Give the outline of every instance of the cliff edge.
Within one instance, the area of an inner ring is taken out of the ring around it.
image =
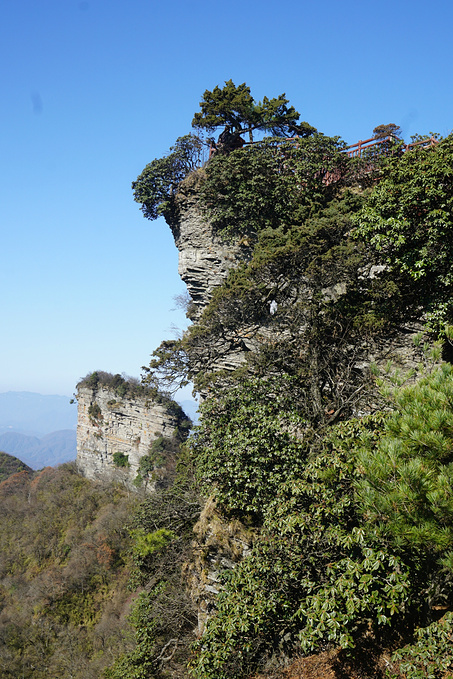
[[[80,383],[77,388],[78,414],[77,437],[77,465],[80,472],[89,479],[118,481],[129,486],[146,486],[149,490],[167,484],[174,471],[176,450],[191,423],[177,403],[159,394],[155,390],[129,383],[119,376],[114,376],[103,373],[94,373]]]

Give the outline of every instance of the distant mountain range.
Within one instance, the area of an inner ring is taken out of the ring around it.
[[[39,469],[45,466],[53,466],[76,458],[76,441],[77,409],[76,405],[70,403],[70,398],[66,396],[52,395],[45,395],[29,392],[10,392],[0,393],[0,450],[16,457],[34,469]]]
[[[29,392],[11,392],[0,393],[0,433],[11,431],[39,437],[55,431],[70,429],[76,430],[77,418],[77,406],[70,403],[70,398],[66,396],[52,395],[45,395]]]
[[[0,435],[0,450],[18,458],[26,464],[36,470],[46,466],[54,466],[72,460],[76,459],[76,431],[72,430],[61,430],[45,435],[41,439],[16,432],[8,432]]]

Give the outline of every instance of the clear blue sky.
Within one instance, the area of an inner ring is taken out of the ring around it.
[[[79,378],[94,369],[138,375],[162,339],[173,337],[172,326],[185,327],[184,313],[175,309],[174,296],[185,291],[177,273],[177,253],[170,231],[163,221],[147,222],[132,199],[131,184],[147,163],[163,155],[179,136],[187,133],[203,92],[231,78],[237,84],[247,82],[255,99],[285,93],[304,119],[328,135],[339,135],[349,143],[369,137],[377,124],[393,122],[401,126],[407,142],[411,134],[433,131],[446,135],[453,129],[452,45],[453,5],[449,0],[367,2],[328,0],[323,2],[234,0],[222,3],[174,0],[0,0],[0,160],[1,280],[0,391],[22,390],[71,395]]]

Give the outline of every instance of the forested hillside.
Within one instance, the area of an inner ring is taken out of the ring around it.
[[[0,508],[2,519],[0,534],[0,676],[4,678],[31,677],[98,677],[102,668],[123,644],[124,628],[129,596],[126,587],[128,574],[127,553],[129,545],[126,526],[138,501],[118,489],[95,487],[77,474],[72,462],[57,469],[47,468],[40,472],[21,471],[10,476],[0,484]]]
[[[26,471],[31,472],[32,470],[25,464],[20,460],[4,452],[0,452],[0,482],[4,481],[11,475],[21,471]]]
[[[155,493],[152,499],[111,484],[96,484],[80,476],[72,463],[34,473],[31,469],[13,470],[11,461],[8,477],[0,483],[0,510],[2,519],[0,533],[0,677],[4,679],[31,678],[96,679],[104,675],[104,671],[120,653],[134,653],[134,640],[128,618],[137,619],[152,591],[159,603],[164,618],[156,618],[154,633],[159,640],[170,624],[173,632],[180,635],[183,628],[193,629],[195,622],[189,598],[182,587],[181,558],[174,558],[170,544],[174,526],[192,526],[193,506],[186,503],[179,510],[177,501],[167,501],[164,493]],[[143,587],[142,570],[149,566],[151,555],[156,572],[172,583],[172,589]],[[145,667],[159,667],[159,662],[143,660]],[[150,650],[152,635],[150,628],[145,634]],[[185,552],[179,540],[177,554]],[[165,545],[168,551],[160,558],[160,552]],[[171,597],[171,606],[164,602]]]

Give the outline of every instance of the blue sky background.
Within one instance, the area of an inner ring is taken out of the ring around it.
[[[163,220],[147,222],[132,198],[131,184],[147,163],[163,155],[179,136],[187,133],[203,92],[231,78],[237,84],[247,82],[256,100],[285,93],[304,119],[326,134],[339,135],[350,144],[369,137],[377,124],[393,122],[401,126],[406,142],[415,132],[449,134],[453,128],[452,45],[453,4],[447,0],[366,2],[327,0],[323,2],[234,0],[226,3],[140,0],[0,0],[0,229],[1,284],[0,392],[22,390],[71,395],[79,378],[95,369],[138,375],[162,339],[173,337],[172,326],[185,327],[184,313],[175,309],[174,296],[185,291],[177,273],[177,252],[170,232]]]

